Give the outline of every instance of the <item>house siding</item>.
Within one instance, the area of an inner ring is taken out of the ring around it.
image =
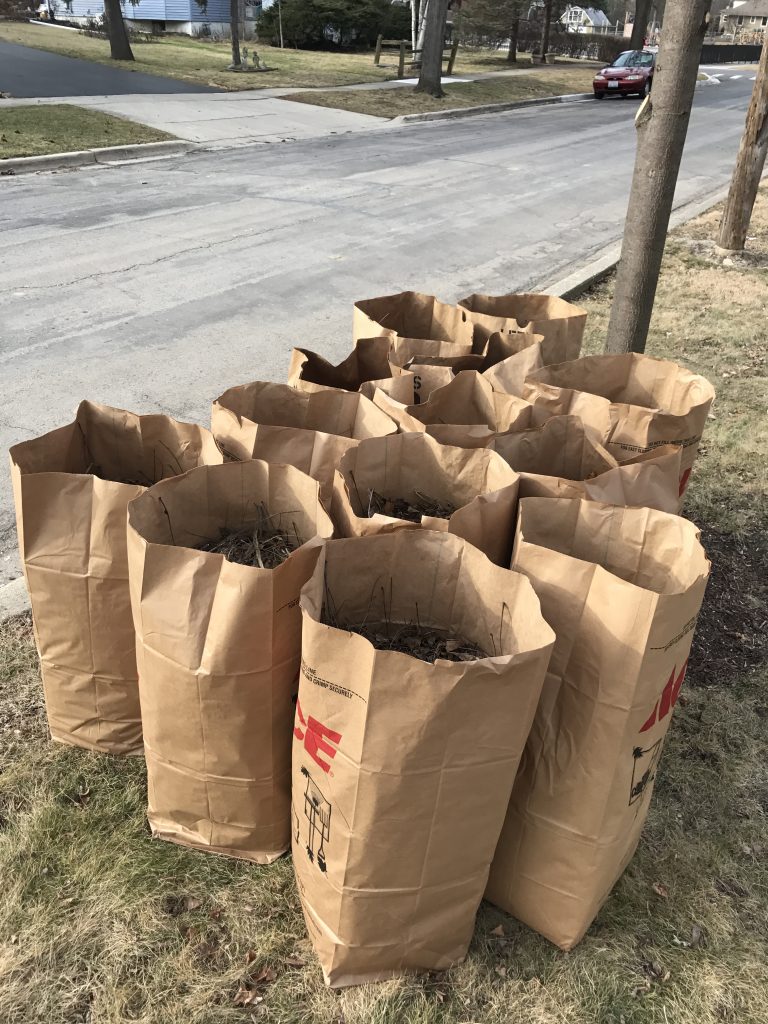
[[[230,13],[229,0],[208,0],[205,12],[195,0],[141,0],[135,5],[128,0],[122,3],[124,20],[142,22],[157,21],[169,23],[204,24],[228,24]],[[59,0],[61,15],[85,19],[89,17],[98,18],[104,13],[103,0],[71,0],[71,4],[65,4],[63,0]],[[263,0],[262,9],[267,9],[273,4],[274,0]]]

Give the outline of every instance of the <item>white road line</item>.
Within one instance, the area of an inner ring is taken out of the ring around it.
[[[715,73],[710,76],[711,77],[719,79],[719,78],[723,77],[723,72],[718,72],[720,73]]]
[[[730,79],[733,80],[739,79],[743,77],[742,75],[732,75],[731,74]]]

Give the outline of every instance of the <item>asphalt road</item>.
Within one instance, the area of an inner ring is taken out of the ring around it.
[[[291,345],[318,349],[336,361],[350,346],[352,301],[409,288],[434,293],[449,301],[474,291],[501,293],[543,284],[620,237],[634,158],[636,99],[556,106],[295,143],[212,153],[167,161],[0,180],[0,444],[2,448],[68,421],[83,397],[139,411],[164,411],[184,419],[208,420],[209,403],[230,385],[256,379],[285,379]],[[676,200],[679,204],[705,195],[728,182],[752,83],[747,79],[698,89]],[[0,581],[17,576],[11,494],[6,477],[0,490]]]
[[[18,98],[92,96],[138,94],[202,93],[220,91],[215,88],[157,76],[63,56],[25,46],[0,41],[0,90]],[[40,33],[54,29],[39,28]]]

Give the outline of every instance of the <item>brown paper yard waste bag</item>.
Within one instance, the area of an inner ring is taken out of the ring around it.
[[[407,407],[396,402],[380,391],[375,394],[374,402],[396,422],[402,432],[426,432],[442,443],[462,447],[486,447],[496,433],[512,430],[523,430],[545,422],[551,415],[545,407],[537,407],[524,399],[494,391],[490,383],[478,371],[467,370],[457,373],[449,383],[433,392],[426,402]]]
[[[407,360],[417,355],[448,356],[469,355],[473,350],[474,328],[467,311],[441,302],[433,296],[410,291],[363,300],[355,303],[353,311],[353,340],[383,335],[390,340],[394,361],[401,365]]]
[[[361,394],[325,388],[313,393],[303,393],[287,385],[259,381],[229,389],[213,404],[212,429],[217,442],[228,457],[241,460],[255,458],[292,465],[320,482],[322,499],[330,500],[334,471],[342,454],[361,439],[395,433],[398,427],[388,415]]]
[[[579,942],[634,853],[647,814],[665,735],[684,679],[689,651],[710,568],[695,525],[679,517],[647,509],[630,509],[571,499],[530,498],[521,500],[512,568],[528,576],[541,601],[542,614],[557,636],[542,695],[514,788],[504,828],[492,865],[486,897],[563,948],[569,949]]]
[[[492,564],[480,552],[454,535],[424,530],[398,530],[389,534],[328,542],[302,597],[303,620],[302,663],[293,745],[293,861],[308,931],[330,986],[341,986],[383,979],[405,970],[444,969],[465,957],[520,756],[536,706],[553,639],[527,579]],[[420,636],[440,639],[444,655],[431,663],[401,650],[422,650]],[[474,645],[478,660],[450,661],[448,652]],[[362,628],[377,644],[354,630]]]
[[[370,398],[376,386],[398,401],[410,404],[414,401],[413,374],[389,361],[390,341],[385,337],[358,339],[353,350],[339,365],[333,365],[319,354],[310,350],[298,348],[293,349],[287,384],[304,391],[314,391],[329,387],[355,392],[360,391]]]
[[[474,326],[476,345],[497,331],[504,333],[526,331],[543,336],[542,354],[545,365],[579,358],[587,314],[585,310],[556,296],[536,293],[515,293],[499,296],[473,294],[459,301],[459,306],[468,310]]]
[[[563,401],[572,402],[571,396],[578,394],[582,408],[571,409],[588,419],[587,403],[602,416],[607,413],[610,420],[610,431],[604,445],[620,462],[663,445],[672,444],[682,447],[679,497],[685,491],[715,391],[706,379],[672,362],[634,353],[619,355],[592,356],[543,368],[530,376],[524,394],[530,402],[547,404],[551,411],[559,395]]]
[[[497,452],[520,474],[519,497],[579,497],[611,504],[645,506],[672,513],[678,511],[678,499],[681,449],[676,446],[663,446],[621,464],[597,441],[579,418],[572,416],[554,416],[538,428],[498,435],[491,440],[488,447]]]
[[[223,461],[209,431],[162,415],[139,415],[85,401],[80,404],[74,422],[9,449],[20,553],[30,596],[50,730],[54,740],[112,754],[139,754],[142,744],[134,634],[129,595],[125,521],[128,502],[143,492],[145,486],[202,464]]]
[[[335,478],[331,514],[340,537],[363,536],[418,524],[425,528],[447,531],[468,540],[499,565],[508,566],[512,550],[518,491],[518,475],[495,453],[482,449],[464,449],[440,444],[425,433],[406,433],[364,440],[342,457]]]
[[[267,864],[287,850],[290,842],[290,781],[291,731],[301,649],[300,589],[314,570],[321,538],[332,535],[331,523],[319,502],[319,484],[293,467],[254,461],[201,468],[155,486],[129,505],[128,546],[132,608],[136,629],[141,701],[148,780],[148,817],[154,835],[187,846]],[[217,550],[200,550],[213,543]]]

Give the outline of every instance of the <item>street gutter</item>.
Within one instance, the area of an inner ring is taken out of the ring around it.
[[[180,140],[171,140],[151,143],[96,148],[88,150],[23,157],[0,159],[0,176],[13,176],[24,173],[76,168],[93,164],[110,164],[163,159],[185,154],[198,146],[194,143]]]

